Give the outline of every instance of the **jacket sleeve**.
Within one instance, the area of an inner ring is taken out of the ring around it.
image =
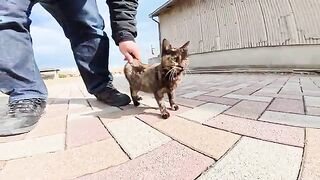
[[[107,3],[109,7],[110,14],[110,18],[112,33],[112,37],[118,46],[120,42],[125,41],[130,41],[128,40],[134,41],[134,39],[137,35],[136,22],[136,17],[138,5],[138,0],[107,0]]]

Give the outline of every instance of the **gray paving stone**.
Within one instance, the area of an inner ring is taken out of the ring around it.
[[[170,141],[171,139],[163,134],[147,125],[140,121],[134,118],[123,119],[125,120],[116,121],[106,124],[107,128],[119,143],[122,148],[128,153],[131,158],[135,158],[152,150]]]
[[[243,95],[231,94],[227,94],[229,95],[225,95],[224,97],[237,99],[248,100],[256,101],[267,102],[271,102],[272,98],[270,97],[255,96]]]
[[[309,127],[320,128],[320,117],[316,116],[301,115],[297,114],[284,113],[280,112],[266,111],[261,117],[259,120],[276,123],[281,124],[296,126],[303,127]]]
[[[265,102],[249,101],[242,101],[231,108],[224,113],[225,114],[241,117],[253,119],[258,119],[267,107],[269,103]]]
[[[305,102],[306,106],[319,107],[320,107],[320,97],[305,96],[304,99],[305,97]]]
[[[197,107],[193,109],[180,114],[179,116],[190,120],[202,123],[216,116],[224,111],[230,107],[226,105],[225,105],[210,103],[208,103]]]
[[[268,110],[275,111],[294,113],[304,114],[304,107],[302,99],[299,100],[291,99],[276,98],[268,108]]]
[[[296,180],[298,176],[302,155],[302,148],[298,148],[289,146],[282,145],[244,137],[226,156],[219,161],[210,169],[199,178],[199,180],[227,180],[231,179],[236,180],[240,179],[243,180],[251,180],[255,179],[264,180],[283,179],[288,180]]]
[[[206,91],[196,91],[192,92],[184,94],[181,96],[179,97],[186,98],[193,98],[200,95],[207,93]]]

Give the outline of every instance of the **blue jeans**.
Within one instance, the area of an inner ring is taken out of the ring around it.
[[[16,100],[34,98],[38,98],[47,99],[47,89],[42,79],[34,58],[32,46],[32,40],[29,31],[31,21],[29,18],[33,5],[39,3],[54,17],[63,29],[66,37],[69,39],[75,60],[81,75],[89,93],[94,94],[103,90],[108,86],[112,84],[112,76],[108,69],[109,53],[109,40],[104,30],[104,22],[98,11],[96,0],[0,0],[0,91],[10,96],[9,102]]]

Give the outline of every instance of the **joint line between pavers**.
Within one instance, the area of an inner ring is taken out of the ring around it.
[[[118,142],[114,136],[109,130],[106,126],[102,121],[100,117],[98,115],[97,118],[98,118],[100,122],[111,136],[113,138],[120,148],[126,155],[129,159],[129,160],[133,160],[132,159],[129,155],[123,148],[119,142]]]
[[[288,146],[299,148],[303,148],[303,147],[295,145],[289,144],[278,142],[273,141],[269,140],[263,139],[256,137],[248,135],[241,134],[239,133],[224,129],[216,127],[211,126],[207,124],[201,124],[204,126],[214,129],[219,130],[230,133],[244,137],[248,137],[254,139],[267,142],[278,144]],[[254,120],[248,119],[248,120],[252,121],[256,121]],[[268,123],[271,124],[273,123]],[[298,128],[297,126],[296,128]]]
[[[258,121],[267,110],[275,100],[275,97],[272,97],[272,99],[264,110],[258,117],[256,120]]]
[[[197,179],[202,176],[202,175],[206,173],[211,169],[213,168],[229,154],[229,152],[230,152],[236,147],[243,138],[242,137],[244,136],[240,136],[240,138],[226,151],[219,159],[215,160],[215,163],[210,166],[198,176],[194,179]]]
[[[301,180],[303,171],[304,171],[303,167],[305,163],[306,151],[306,144],[307,138],[306,140],[307,136],[307,128],[304,128],[304,146],[302,154],[300,166],[298,174],[297,180]]]

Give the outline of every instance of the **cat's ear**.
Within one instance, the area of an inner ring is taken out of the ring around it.
[[[164,54],[165,53],[172,48],[171,44],[170,43],[167,39],[164,39],[162,43],[162,53]]]
[[[189,41],[185,43],[180,49],[187,49],[190,43],[190,41]]]

